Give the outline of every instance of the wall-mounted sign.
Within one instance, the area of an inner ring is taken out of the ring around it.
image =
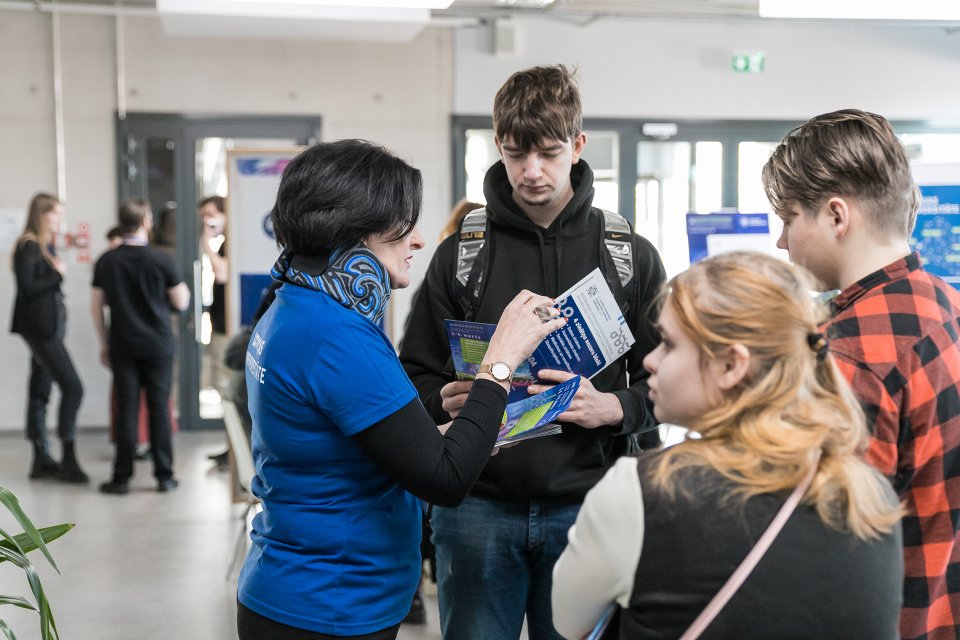
[[[752,53],[741,53],[732,55],[731,66],[734,72],[739,73],[760,73],[764,71],[765,63],[765,53],[761,52],[756,52]]]
[[[688,213],[686,217],[688,240],[691,264],[710,256],[737,250],[750,250],[771,253],[772,245],[768,213],[716,213],[704,214]]]

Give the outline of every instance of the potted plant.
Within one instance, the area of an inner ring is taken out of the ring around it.
[[[59,636],[50,607],[37,572],[26,555],[30,552],[39,549],[54,569],[59,571],[45,544],[60,537],[72,528],[74,524],[64,524],[37,529],[23,511],[15,495],[7,489],[0,487],[0,501],[13,516],[23,529],[23,533],[11,536],[0,527],[0,562],[8,561],[23,570],[30,585],[35,603],[21,596],[5,595],[0,594],[0,605],[6,604],[37,611],[40,617],[42,640],[59,640]],[[15,634],[1,618],[0,629],[8,640],[16,640]]]

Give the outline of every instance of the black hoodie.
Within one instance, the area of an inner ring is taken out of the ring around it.
[[[635,268],[625,316],[636,340],[630,351],[590,380],[599,391],[616,393],[624,409],[623,425],[586,429],[573,424],[563,424],[563,434],[532,440],[504,450],[490,460],[472,492],[476,495],[514,501],[538,499],[580,500],[626,449],[626,434],[652,429],[656,424],[647,396],[642,358],[657,345],[654,327],[654,301],[665,279],[662,263],[653,245],[634,234],[633,249]],[[572,286],[606,260],[612,262],[603,244],[604,225],[601,210],[591,207],[594,193],[592,171],[582,158],[571,170],[573,197],[547,230],[530,221],[512,199],[512,191],[503,164],[499,162],[486,173],[484,189],[488,219],[486,286],[475,318],[477,322],[497,323],[504,308],[522,288],[554,298]],[[433,258],[423,284],[414,301],[399,356],[429,414],[440,424],[451,419],[441,408],[440,387],[456,379],[443,320],[463,319],[454,279],[457,239],[456,233],[441,244]],[[644,449],[660,444],[655,428],[640,436]]]

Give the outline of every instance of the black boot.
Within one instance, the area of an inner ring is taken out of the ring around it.
[[[81,469],[76,458],[74,442],[63,442],[63,458],[56,478],[61,482],[79,484],[84,484],[89,482],[89,478],[85,472]]]
[[[33,463],[29,474],[29,478],[34,479],[43,479],[56,477],[59,471],[59,465],[49,454],[45,442],[33,441]]]

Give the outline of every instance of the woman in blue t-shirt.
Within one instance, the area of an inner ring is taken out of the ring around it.
[[[442,433],[424,410],[380,324],[392,288],[408,287],[411,255],[425,245],[415,226],[421,209],[421,173],[378,145],[356,139],[314,145],[295,158],[283,173],[271,219],[282,252],[272,274],[283,283],[273,304],[257,325],[246,352],[246,375],[253,426],[252,443],[257,472],[251,487],[264,506],[253,522],[252,546],[241,573],[238,590],[238,624],[240,640],[358,638],[393,639],[409,607],[420,573],[421,501],[453,507],[464,498],[491,455],[503,415],[511,373],[547,334],[564,325],[550,299],[524,290],[504,311],[468,398],[458,415]],[[541,324],[536,307],[550,307],[553,318]]]

